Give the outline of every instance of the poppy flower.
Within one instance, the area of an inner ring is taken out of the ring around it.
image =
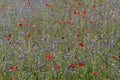
[[[66,20],[66,24],[71,24],[71,22],[68,18],[68,20]]]
[[[88,31],[85,29],[83,29],[83,32],[86,33]]]
[[[113,11],[111,11],[111,15],[114,15],[116,13]]]
[[[94,21],[93,19],[93,23],[96,23],[97,22],[96,18]]]
[[[27,20],[27,18],[23,18],[19,21],[22,22],[28,21]]]
[[[71,70],[72,69],[76,68],[76,64],[74,63],[70,65]]]
[[[69,43],[73,44],[72,45],[76,42],[73,41]]]
[[[27,23],[26,26],[29,27],[31,26],[31,23]]]
[[[82,16],[83,19],[87,18],[85,17],[87,16]]]
[[[47,54],[46,57],[49,61],[50,60],[53,58],[53,55],[51,54]]]
[[[85,14],[87,13],[87,10],[83,10],[82,13]]]
[[[28,34],[27,37],[30,38],[31,36],[31,34]]]
[[[64,39],[63,35],[61,38],[62,39]]]
[[[78,12],[78,16],[79,14],[81,17],[82,13],[83,12]]]
[[[79,46],[84,47],[84,43],[80,42],[82,43],[79,43]]]
[[[99,74],[96,70],[94,73],[93,71],[93,75],[96,76]]]
[[[56,19],[56,23],[61,23],[62,21],[60,19]]]
[[[32,25],[37,26],[38,26],[39,22],[36,22]]]
[[[30,2],[30,0],[26,0],[28,1],[29,4]]]
[[[75,11],[74,10],[73,15],[76,15],[78,13]]]
[[[23,26],[22,23],[19,23],[18,26],[21,27]]]
[[[94,4],[92,7],[93,9],[97,7],[95,6]]]
[[[11,34],[9,34],[5,37],[11,37]]]
[[[14,44],[18,45],[21,43],[17,42]]]
[[[54,6],[52,5],[54,4],[48,3],[46,4],[45,5],[45,6],[50,7]]]
[[[112,58],[115,59],[118,57],[114,55],[113,54]]]
[[[11,34],[8,34],[6,37],[7,40],[10,40],[11,36]]]
[[[78,2],[78,5],[81,6],[81,2]]]
[[[85,63],[81,62],[79,62],[79,66],[83,67],[84,65],[85,67]]]
[[[55,69],[59,69],[61,66],[58,64],[56,64],[55,67]]]
[[[70,25],[74,25],[74,22],[71,22]]]
[[[17,68],[17,66],[11,66],[10,69],[10,71],[15,71]]]
[[[79,35],[81,34],[77,34],[77,37],[81,36]]]

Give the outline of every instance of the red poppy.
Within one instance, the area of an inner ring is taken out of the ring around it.
[[[9,35],[6,35],[6,39],[9,40],[10,40],[11,36],[11,34],[7,34]]]
[[[30,38],[31,36],[31,34],[28,34],[27,37]]]
[[[19,23],[18,26],[21,27],[22,27],[22,23]]]
[[[78,5],[81,6],[81,2],[78,2]]]
[[[92,7],[93,9],[97,7],[95,6],[94,4]]]
[[[77,37],[81,36],[79,35],[81,34],[77,34]]]
[[[27,20],[27,18],[23,18],[19,21],[22,22],[28,21]]]
[[[51,54],[47,54],[46,57],[49,61],[50,60],[53,58],[53,55]]]
[[[114,55],[113,54],[112,58],[115,59],[118,57]]]
[[[83,12],[78,12],[78,16],[79,14],[81,17],[82,13]]]
[[[88,31],[85,29],[83,29],[83,32],[86,33]]]
[[[85,14],[87,13],[87,10],[83,10],[82,13]]]
[[[18,45],[21,43],[18,41],[16,41],[15,44]]]
[[[72,45],[76,42],[73,41],[69,43],[73,44]]]
[[[79,43],[79,46],[84,47],[84,43],[80,42],[82,43]]]
[[[11,66],[10,69],[10,71],[15,71],[17,68],[17,66]]]
[[[83,67],[84,65],[85,67],[85,63],[81,62],[79,62],[79,66]]]
[[[71,24],[71,22],[68,18],[68,20],[66,20],[66,24]]]
[[[54,4],[48,3],[46,4],[45,5],[45,6],[50,7],[54,6],[52,5]]]
[[[73,15],[76,15],[78,13],[75,11],[74,10]]]
[[[61,38],[62,39],[64,39],[63,35]]]
[[[82,18],[86,18],[86,16],[82,16]]]
[[[74,22],[71,22],[70,25],[74,25]]]
[[[96,70],[94,73],[93,71],[93,75],[96,76],[99,74]]]
[[[55,69],[59,69],[61,66],[58,64],[56,64],[55,67]]]
[[[28,1],[29,4],[30,2],[30,0],[26,0]]]
[[[72,69],[76,68],[76,64],[74,63],[70,65],[71,70]]]
[[[29,27],[31,26],[31,23],[27,23],[26,26]]]
[[[56,19],[56,23],[61,23],[62,21],[60,19]]]
[[[112,10],[111,15],[114,15],[116,13],[113,11]]]

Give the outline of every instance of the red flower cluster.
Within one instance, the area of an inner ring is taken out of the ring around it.
[[[72,69],[76,68],[77,64],[73,63],[73,64],[70,65],[71,70]],[[78,64],[80,67],[84,67],[85,65],[85,63],[81,62],[78,63]]]
[[[68,19],[66,20],[66,24],[74,25],[73,24],[75,23],[73,22]]]

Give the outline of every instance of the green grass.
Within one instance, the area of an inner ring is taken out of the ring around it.
[[[81,0],[81,6],[79,6],[75,0],[61,0],[65,3],[60,5],[60,0],[50,0],[54,7],[46,7],[38,1],[43,1],[41,0],[31,1],[32,9],[36,12],[26,12],[27,7],[23,5],[25,1],[23,0],[17,4],[17,0],[13,0],[13,2],[3,1],[0,0],[0,38],[0,80],[108,80],[106,79],[113,80],[120,80],[120,73],[117,72],[120,71],[120,33],[119,20],[120,16],[119,5],[120,5],[118,0],[113,0],[115,5],[111,4],[107,6],[106,2],[110,0],[95,0],[97,1],[96,5],[101,4],[94,9],[91,8],[94,3],[93,0]],[[78,15],[73,15],[73,11],[82,12],[83,10],[87,10],[86,19],[82,18],[84,16]],[[22,27],[18,26],[20,20],[28,15],[27,21],[22,22]],[[52,54],[53,58],[49,61],[46,57],[47,54]],[[84,58],[86,60],[84,67],[79,66],[79,62],[83,62]],[[10,66],[17,66],[17,69],[14,71],[10,71]],[[69,20],[75,23],[72,25],[66,24],[66,20]],[[110,15],[111,9],[115,9],[115,16]],[[76,68],[72,69],[69,66],[74,63],[76,64]],[[6,35],[11,34],[10,40],[6,40]],[[60,65],[60,67],[57,71],[55,68],[56,63]],[[84,47],[79,46],[80,41],[84,43]],[[56,19],[60,19],[62,23],[56,23]],[[90,20],[96,20],[98,21],[95,23],[91,23]],[[93,73],[97,71],[99,75],[95,76]],[[26,26],[27,23],[31,23],[30,27]],[[100,10],[101,6],[105,7],[105,9]],[[27,37],[28,34],[31,34],[30,38]],[[102,69],[99,67],[103,66],[106,68]],[[71,2],[71,6],[68,6],[69,2]],[[75,44],[70,44],[73,40]],[[92,14],[95,13],[95,14],[90,17],[90,14]],[[116,55],[115,59],[111,58]],[[85,28],[86,32],[82,32]],[[35,26],[36,21],[38,24]],[[90,7],[86,7],[87,4]],[[4,8],[6,9],[2,9],[2,5]],[[104,38],[98,38],[102,36]],[[18,40],[19,44],[16,44]],[[36,10],[36,5],[38,7]],[[60,38],[64,37],[64,39]]]

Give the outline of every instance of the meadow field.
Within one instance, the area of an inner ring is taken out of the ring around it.
[[[120,0],[0,0],[0,80],[120,80]]]

